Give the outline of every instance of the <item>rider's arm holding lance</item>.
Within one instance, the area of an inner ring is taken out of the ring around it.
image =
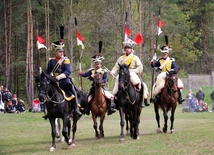
[[[157,41],[158,43],[158,31],[159,29],[157,25],[157,27],[156,41],[155,46],[154,55],[150,63],[151,63],[152,68],[153,66],[152,71],[152,76],[151,91],[151,97],[152,99],[153,89],[154,82],[154,78],[155,74],[154,76],[155,72],[155,63],[157,58],[156,53],[158,47],[157,43],[158,45]],[[160,13],[161,9],[159,6],[159,10],[158,23],[160,19]]]

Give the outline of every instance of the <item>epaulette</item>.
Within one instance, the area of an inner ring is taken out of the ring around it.
[[[70,60],[66,57],[64,61],[64,64],[70,64]]]
[[[94,70],[94,68],[90,68],[90,69],[87,70],[89,71]]]
[[[174,58],[170,58],[170,60],[175,61],[175,59]]]

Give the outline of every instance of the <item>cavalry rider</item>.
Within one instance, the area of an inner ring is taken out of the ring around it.
[[[135,87],[137,91],[141,91],[141,85],[143,85],[144,89],[144,93],[142,99],[144,98],[144,99],[141,104],[142,107],[146,106],[150,106],[149,105],[147,102],[148,89],[145,83],[140,81],[142,80],[140,78],[142,71],[143,73],[143,65],[138,56],[134,55],[134,50],[133,48],[135,44],[135,42],[130,39],[128,41],[124,42],[123,41],[124,47],[124,51],[125,51],[124,55],[123,55],[119,57],[110,73],[110,74],[114,76],[117,72],[119,70],[119,66],[118,64],[122,65],[123,64],[129,65],[130,64],[129,68],[130,74],[130,80],[131,82]],[[117,75],[112,93],[115,96],[118,92],[118,81],[119,75]]]
[[[101,68],[102,64],[102,60],[105,58],[100,54],[93,56],[92,59],[95,65],[95,68],[92,68],[90,69],[86,72],[79,71],[79,75],[83,77],[89,77],[89,80],[93,80],[95,73],[100,73],[104,76],[102,76],[103,87],[102,85],[103,91],[103,95],[104,95],[107,102],[108,112],[107,114],[110,115],[116,112],[115,108],[114,110],[115,105],[113,101],[114,98],[112,94],[104,88],[104,86],[108,80],[108,72],[104,69]],[[95,91],[94,83],[92,83],[92,87],[91,87],[87,96],[88,96],[88,102],[86,114],[88,115],[90,114],[91,106],[92,99],[94,98],[95,94],[94,95]]]
[[[156,103],[158,95],[164,87],[166,75],[166,72],[169,71],[173,72],[173,74],[177,74],[178,68],[177,66],[174,58],[170,58],[169,55],[169,51],[172,50],[168,45],[166,46],[162,46],[160,50],[162,55],[162,57],[158,59],[157,59],[156,55],[156,53],[153,57],[150,63],[151,63],[151,66],[156,68],[156,71],[161,71],[161,72],[157,77],[155,84],[153,86],[153,90],[152,97],[150,100],[150,102]],[[179,96],[178,99],[178,103],[180,104],[184,101],[182,98],[181,92],[183,88],[183,83],[178,77],[178,82],[177,84]],[[156,62],[156,58],[157,60]]]
[[[70,77],[69,77],[71,73],[71,67],[70,60],[65,56],[64,55],[64,51],[63,46],[64,48],[64,43],[60,41],[56,41],[58,42],[51,43],[53,44],[56,51],[56,55],[55,58],[50,59],[47,65],[46,74],[48,74],[56,77],[56,81],[57,79],[59,83],[59,87],[66,92],[70,93],[69,94],[69,95],[73,95],[75,94],[74,91],[75,91],[73,86],[72,85]],[[73,98],[74,102],[72,102],[74,107],[77,118],[80,118],[82,115],[76,102],[76,100],[77,99]],[[47,118],[47,116],[44,116],[44,118]]]

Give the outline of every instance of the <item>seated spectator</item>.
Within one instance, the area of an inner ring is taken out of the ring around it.
[[[198,112],[201,112],[208,111],[208,107],[206,103],[204,101],[200,100],[198,106]]]
[[[18,112],[25,112],[25,105],[23,100],[21,99],[20,98],[17,106],[16,109]]]
[[[15,94],[13,95],[12,104],[13,108],[16,112],[16,108],[18,104],[18,102],[17,95]]]
[[[13,109],[13,106],[11,101],[9,101],[5,103],[6,107],[5,105],[5,111],[8,113],[16,113],[16,110]]]

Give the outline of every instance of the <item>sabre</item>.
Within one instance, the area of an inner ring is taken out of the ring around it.
[[[107,71],[108,72],[109,72],[111,76],[113,76],[115,79],[115,76],[111,74],[110,70],[105,66],[104,67]]]

